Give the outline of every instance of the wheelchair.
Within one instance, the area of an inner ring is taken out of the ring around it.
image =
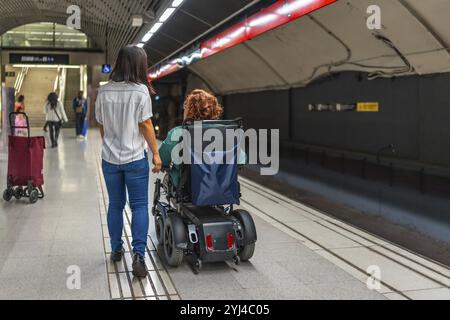
[[[222,163],[195,161],[194,142],[181,137],[179,143],[184,143],[182,154],[188,150],[189,154],[190,164],[181,164],[175,168],[172,163],[170,170],[178,170],[179,176],[178,183],[174,183],[166,168],[164,168],[165,175],[163,179],[157,179],[155,183],[155,192],[152,213],[154,217],[156,236],[168,264],[173,267],[180,266],[185,258],[191,266],[195,274],[199,273],[204,262],[232,261],[237,265],[242,261],[248,261],[253,256],[257,237],[255,225],[251,216],[246,210],[234,209],[240,202],[240,188],[238,180],[238,171],[242,166],[237,161],[239,149],[237,138],[233,142],[233,148],[227,151],[225,145],[221,151],[216,150],[208,155],[224,157],[233,153],[234,160],[231,164],[223,159]],[[185,121],[182,125],[183,132],[188,132],[191,138],[201,130],[202,134],[208,129],[219,130],[223,135],[228,130],[236,130],[244,128],[241,118],[234,120],[214,120],[197,122]],[[205,149],[206,142],[202,142],[202,154],[207,156]],[[161,198],[165,195],[165,201]]]

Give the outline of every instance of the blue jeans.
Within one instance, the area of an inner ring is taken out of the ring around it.
[[[86,117],[87,116],[83,113],[76,113],[76,136],[78,136],[82,134],[82,130],[84,125],[84,121]]]
[[[126,191],[128,191],[129,205],[132,211],[132,222],[131,224],[133,252],[143,257],[145,256],[149,224],[148,201],[149,175],[149,165],[147,153],[144,159],[123,165],[117,165],[111,164],[103,160],[102,165],[103,172],[109,196],[109,205],[107,218],[108,226],[111,242],[112,251],[116,252],[121,250],[123,246],[122,236],[123,224],[123,213],[126,202]]]

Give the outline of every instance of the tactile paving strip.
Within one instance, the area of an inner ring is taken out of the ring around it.
[[[124,258],[121,262],[115,263],[111,262],[110,257],[111,252],[110,241],[107,225],[107,214],[108,196],[105,184],[101,170],[101,160],[97,158],[98,169],[97,182],[97,186],[104,244],[105,260],[111,297],[116,300],[180,300],[179,295],[167,271],[159,256],[154,243],[150,236],[148,237],[147,252],[145,259],[148,273],[146,278],[137,278],[132,275],[132,252],[131,243],[132,241],[130,223],[131,225],[131,210],[127,204],[124,214],[124,228],[123,237],[125,253]]]

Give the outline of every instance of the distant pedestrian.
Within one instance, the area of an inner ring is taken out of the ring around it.
[[[27,124],[25,115],[19,114],[15,116],[15,126],[19,128],[15,128],[15,135],[18,136],[27,136],[28,134],[27,129],[23,128],[20,128],[21,127],[25,127]],[[15,105],[14,111],[18,113],[25,113],[25,99],[24,95],[20,95]]]
[[[44,111],[46,115],[46,119],[50,132],[51,147],[54,148],[58,146],[58,141],[61,125],[69,120],[68,119],[63,106],[58,99],[58,95],[54,92],[51,92],[48,96],[46,103],[44,107]]]
[[[24,101],[25,103],[25,97],[24,95],[20,95],[18,98],[16,103],[15,104],[15,112],[24,112],[25,106]]]
[[[77,96],[73,100],[73,109],[75,113],[76,117],[76,137],[81,138],[79,139],[83,138],[82,132],[87,112],[87,100],[83,97],[84,93],[83,91],[79,91]]]

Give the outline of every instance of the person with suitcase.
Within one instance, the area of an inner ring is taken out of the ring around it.
[[[24,197],[29,198],[30,203],[34,203],[44,197],[43,186],[44,182],[43,167],[43,162],[45,145],[45,141],[44,137],[31,137],[28,116],[22,112],[12,112],[9,116],[9,122],[11,133],[9,137],[8,149],[7,187],[3,193],[3,199],[8,202],[14,197],[18,200]],[[24,125],[17,126],[15,121],[19,115],[24,118]],[[25,136],[20,136],[16,135],[18,129],[27,131]]]
[[[51,148],[54,148],[58,146],[58,140],[61,127],[63,123],[68,122],[68,119],[63,106],[58,99],[58,95],[54,92],[51,92],[48,96],[46,103],[44,107],[44,111],[46,115],[46,121],[48,124],[49,130],[50,132]]]

